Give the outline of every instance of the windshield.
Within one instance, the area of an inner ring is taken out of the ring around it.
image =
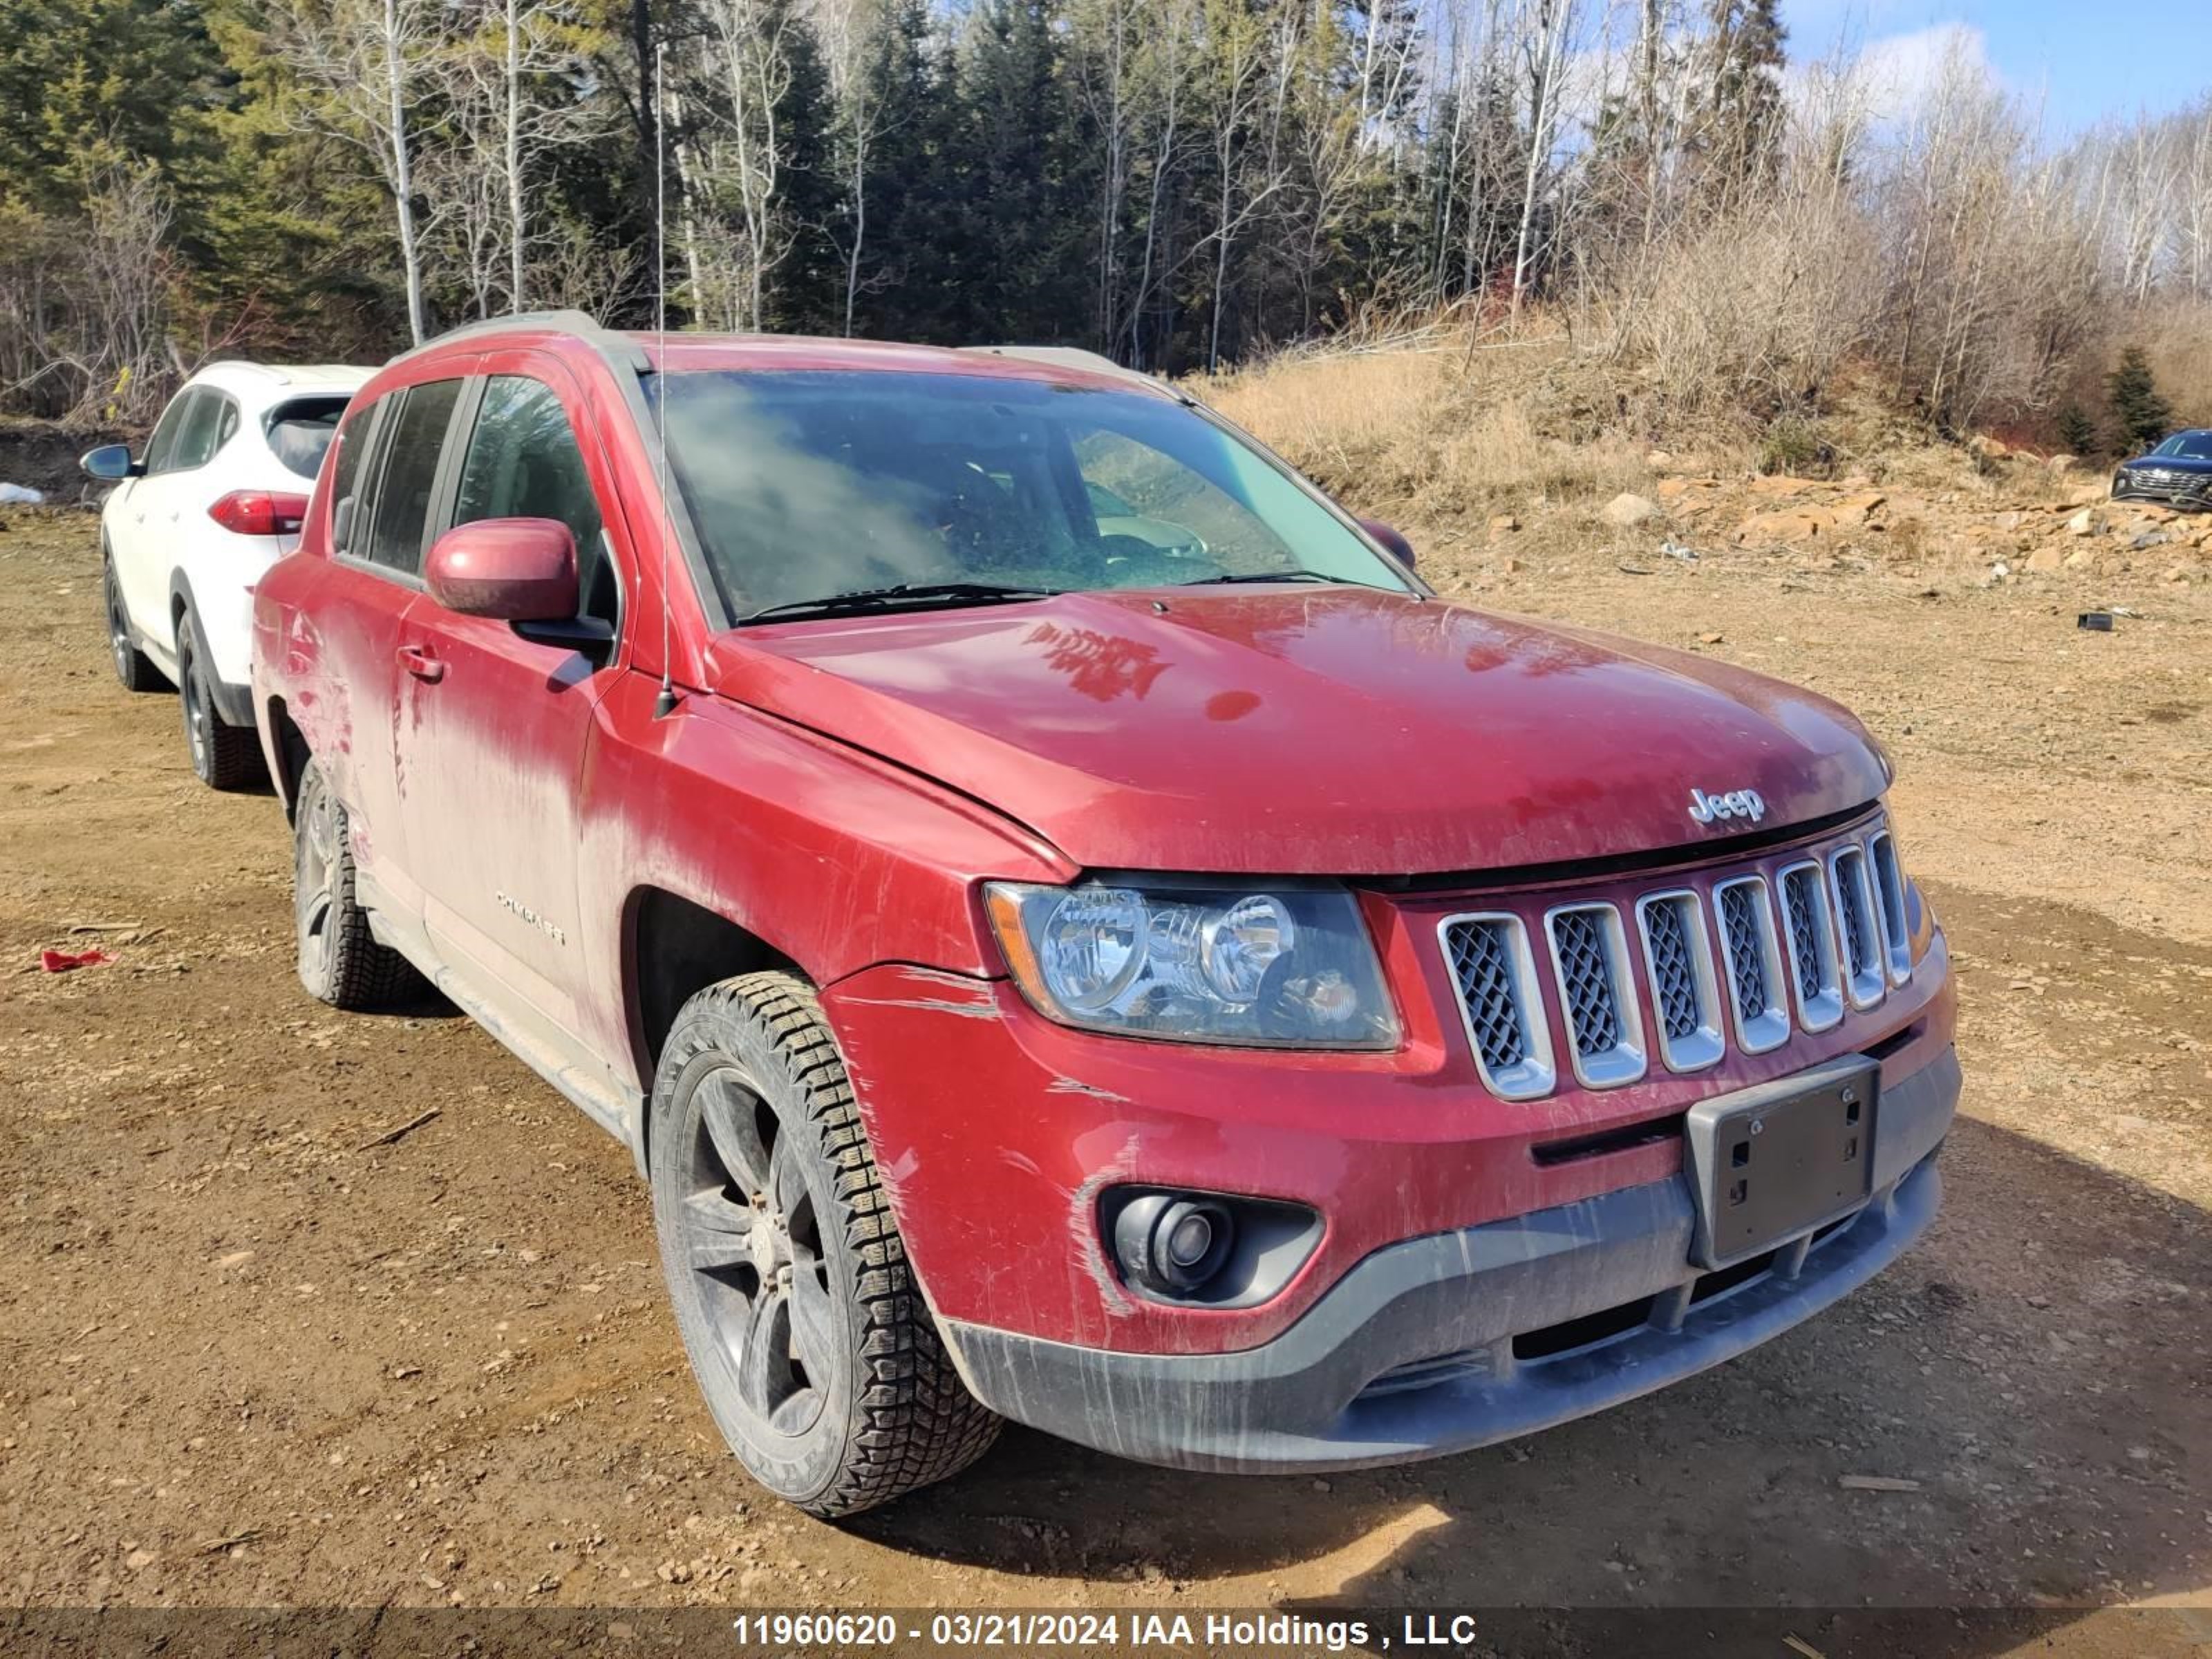
[[[953,583],[1058,591],[1140,588],[1231,578],[1331,579],[1405,592],[1409,585],[1300,482],[1224,429],[1180,404],[1143,393],[963,374],[775,371],[681,372],[648,383],[666,398],[671,469],[732,617],[854,592]]]
[[[2200,459],[2212,459],[2212,433],[2193,432],[2174,434],[2160,445],[2154,453],[2159,456]]]

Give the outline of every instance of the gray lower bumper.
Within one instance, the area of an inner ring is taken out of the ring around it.
[[[1006,1417],[1133,1460],[1200,1469],[1259,1472],[1360,1468],[1446,1455],[1540,1430],[1644,1395],[1735,1356],[1829,1306],[1893,1261],[1929,1224],[1942,1190],[1931,1156],[1948,1131],[1961,1081],[1954,1050],[1934,1062],[1881,1090],[1873,1201],[1816,1243],[1802,1237],[1780,1249],[1765,1273],[1717,1293],[1688,1262],[1695,1217],[1686,1182],[1680,1177],[1461,1231],[1404,1241],[1364,1259],[1285,1334],[1257,1348],[1212,1355],[1152,1355],[1077,1347],[950,1321],[945,1333],[971,1389]],[[1625,1307],[1631,1325],[1605,1340],[1534,1360],[1515,1357],[1513,1338]]]

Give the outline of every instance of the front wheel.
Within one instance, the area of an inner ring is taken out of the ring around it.
[[[664,1048],[655,1082],[649,1138],[650,1182],[665,1272],[690,1364],[720,1429],[749,1473],[776,1495],[822,1518],[851,1516],[956,1474],[986,1452],[1000,1420],[965,1390],[912,1276],[833,1036],[810,988],[788,974],[761,973],[727,980],[695,994],[681,1011]]]
[[[103,596],[112,661],[118,679],[126,690],[142,694],[159,690],[165,683],[159,672],[135,644],[112,558],[103,551]]]

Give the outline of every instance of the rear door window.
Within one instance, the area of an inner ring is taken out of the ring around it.
[[[237,416],[236,404],[224,394],[203,386],[186,394],[187,406],[174,437],[158,465],[149,453],[148,476],[193,470],[208,464],[224,439],[226,417],[231,432],[235,430]]]
[[[602,516],[577,439],[557,394],[544,382],[520,376],[500,375],[489,380],[460,476],[453,520],[458,525],[492,518],[532,517],[557,520],[571,530],[577,552],[582,614],[615,622],[618,592],[601,537]]]
[[[416,386],[399,394],[399,408],[386,416],[391,435],[382,446],[381,471],[365,536],[356,530],[348,550],[354,556],[411,577],[419,575],[444,442],[464,382],[453,380]]]

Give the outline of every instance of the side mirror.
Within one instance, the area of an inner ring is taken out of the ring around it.
[[[1416,566],[1415,554],[1411,544],[1402,534],[1388,524],[1377,520],[1362,519],[1358,521],[1368,535],[1410,569]]]
[[[143,465],[133,460],[128,445],[112,444],[96,447],[80,458],[80,468],[89,477],[97,480],[116,482],[139,476],[143,473]]]
[[[517,623],[566,621],[577,616],[580,595],[576,551],[570,529],[557,520],[537,518],[483,520],[447,530],[433,545],[423,572],[427,590],[434,602],[456,613]]]

